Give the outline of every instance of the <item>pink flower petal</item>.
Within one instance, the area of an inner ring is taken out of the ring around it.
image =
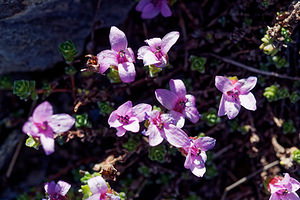
[[[249,110],[255,111],[256,109],[256,100],[253,94],[251,92],[245,95],[239,95],[240,102],[243,107]]]
[[[163,0],[161,6],[161,12],[164,17],[169,17],[173,14],[172,13],[169,6],[167,2]]]
[[[215,79],[215,85],[217,88],[219,90],[224,93],[226,93],[228,91],[232,90],[234,88],[231,82],[228,78],[221,76],[216,76]]]
[[[141,60],[145,59],[144,58],[144,55],[148,52],[152,52],[153,53],[151,50],[149,46],[143,46],[139,48],[138,51],[137,57],[138,56],[137,58]]]
[[[55,133],[62,133],[68,131],[70,129],[71,129],[75,122],[75,119],[69,115],[67,114],[54,114],[56,115],[52,115],[48,121],[48,124],[52,129]]]
[[[126,35],[121,30],[114,26],[112,26],[110,30],[109,38],[111,46],[111,48],[115,51],[119,52],[121,50],[126,50],[128,45]]]
[[[118,111],[113,111],[110,115],[108,121],[108,125],[109,123],[110,127],[116,127],[114,128],[122,126],[123,124],[118,120],[119,116],[117,112]]]
[[[65,196],[71,187],[72,186],[68,183],[60,180],[61,181],[58,181],[56,185],[56,189],[55,189],[57,193],[63,196]]]
[[[182,80],[178,79],[172,79],[170,81],[169,80],[170,90],[176,94],[177,95],[181,97],[184,97],[186,94],[186,88]]]
[[[227,115],[229,119],[231,119],[235,118],[238,114],[241,106],[237,103],[229,101],[226,101],[225,99],[225,106],[224,104],[225,108],[226,114]]]
[[[117,66],[118,64],[117,57],[117,53],[115,51],[109,50],[103,50],[105,51],[101,51],[97,56],[98,62],[100,66],[99,70],[102,75],[110,66]]]
[[[149,145],[152,146],[156,146],[160,144],[163,140],[163,138],[160,133],[160,132],[156,126],[154,125],[150,125],[148,128],[148,129],[146,133],[147,134],[149,135]]]
[[[118,65],[118,69],[120,77],[123,82],[128,83],[133,82],[135,79],[136,73],[135,69],[134,64],[129,62],[124,62],[126,63],[121,63]]]
[[[99,193],[95,193],[97,194],[94,194],[85,200],[103,200],[105,199],[101,198],[101,194]]]
[[[184,166],[186,169],[190,169],[193,163],[193,161],[191,155],[191,148],[189,148],[185,161]]]
[[[46,183],[44,186],[44,188],[47,194],[48,193],[50,195],[54,195],[56,191],[56,189],[55,191],[56,185],[54,181],[53,181]]]
[[[189,145],[190,144],[189,139],[185,132],[179,128],[172,124],[168,124],[170,125],[168,127],[164,127],[164,130],[165,136],[168,142],[172,145],[178,148],[183,147],[185,147]]]
[[[190,169],[195,176],[199,177],[203,177],[204,173],[205,175],[206,169],[204,165],[204,167],[200,167],[193,165],[192,165]]]
[[[235,83],[234,86],[235,88],[239,90],[241,94],[246,94],[250,92],[250,90],[252,90],[255,86],[257,82],[257,78],[255,77],[250,77],[246,79],[242,79]]]
[[[185,107],[184,113],[187,118],[193,123],[194,123],[194,124],[198,122],[200,117],[199,113],[196,107]]]
[[[22,131],[28,135],[31,135],[33,137],[39,137],[39,130],[37,126],[32,122],[32,119],[28,119],[30,120],[28,121],[23,125],[22,130]]]
[[[299,189],[300,189],[300,183],[295,179],[291,177],[290,180],[290,182],[292,186],[292,190],[290,191],[295,192]]]
[[[142,11],[145,6],[152,1],[150,0],[140,0],[136,7],[137,12],[138,11]]]
[[[143,8],[141,17],[144,19],[149,19],[153,18],[159,14],[160,12],[160,10],[158,8],[154,7],[155,6],[151,3],[148,4]]]
[[[220,101],[220,103],[218,112],[218,116],[221,116],[226,115],[225,104],[225,99],[223,94]]]
[[[51,154],[55,151],[54,149],[55,147],[53,135],[49,137],[50,136],[44,136],[46,135],[42,134],[40,136],[40,141],[43,148],[46,154],[46,155],[50,155]]]
[[[190,106],[195,106],[195,97],[192,95],[188,95],[190,94],[186,95],[185,94],[185,98],[189,101],[186,103],[186,106],[192,107]]]
[[[281,199],[284,200],[300,200],[299,195],[298,197],[297,193],[293,192],[291,192],[285,195],[281,195]]]
[[[119,109],[115,110],[118,112],[116,113],[122,116],[125,116],[127,114],[132,113],[132,102],[130,101],[128,101],[126,102],[117,108]]]
[[[179,32],[175,31],[174,31],[172,32],[171,32],[165,35],[162,39],[162,43],[161,47],[162,51],[163,54],[167,54],[171,47],[175,44],[178,39],[180,35]]]
[[[123,124],[123,128],[127,130],[128,131],[134,132],[138,132],[140,128],[139,124],[139,120],[135,117],[131,117],[129,120],[128,124],[124,125]]]
[[[117,133],[116,133],[118,137],[121,137],[125,135],[126,132],[126,128],[125,130],[122,126],[120,127],[115,128],[117,129]]]
[[[182,128],[183,127],[185,123],[185,119],[183,114],[175,111],[173,109],[172,111],[171,109],[170,114],[172,117],[173,119],[174,117],[174,123],[172,123],[178,127],[178,128]]]
[[[206,137],[201,137],[197,138],[194,142],[195,148],[200,148],[201,151],[207,151],[213,148],[215,145],[216,140],[213,138],[205,136]]]
[[[155,65],[160,63],[160,59],[159,61],[158,59],[153,52],[149,51],[145,53],[143,58],[143,62],[144,66]]]
[[[152,106],[148,104],[142,103],[140,104],[139,104],[135,106],[132,108],[133,112],[133,113],[135,116],[139,121],[140,122],[144,121],[145,119],[146,112],[151,112],[152,108]]]
[[[276,193],[275,193],[271,194],[271,195],[269,200],[281,200],[280,196]]]
[[[37,106],[33,112],[32,118],[33,116],[33,122],[40,123],[46,122],[53,114],[53,109],[51,105],[48,101],[45,101]]]
[[[124,51],[127,53],[125,54],[129,56],[127,56],[128,61],[132,63],[132,62],[135,63],[135,56],[133,50],[130,48],[128,48]]]
[[[108,189],[107,184],[104,179],[100,176],[95,176],[97,177],[90,178],[87,182],[90,189],[93,194],[100,193],[100,194],[104,194],[106,193]]]
[[[170,91],[165,89],[157,89],[156,91],[155,89],[155,94],[156,98],[163,106],[169,110],[173,110],[176,104],[178,99],[177,95]]]
[[[144,41],[149,45],[150,49],[153,53],[157,51],[157,47],[161,48],[161,46],[162,40],[159,38],[150,38],[152,39],[148,39]]]

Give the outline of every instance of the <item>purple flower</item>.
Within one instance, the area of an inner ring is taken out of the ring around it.
[[[92,192],[92,196],[91,196],[86,200],[106,200],[108,188],[107,184],[104,179],[100,176],[95,176],[97,177],[90,178],[87,182],[91,192]]]
[[[205,151],[206,151],[214,147],[215,145],[216,140],[210,137],[202,137],[196,138],[198,137],[194,138],[190,138],[189,143],[186,147],[182,148],[182,152],[186,155],[186,159],[184,165],[185,169],[190,169],[193,174],[198,177],[202,177],[206,171],[205,164],[207,157]]]
[[[142,12],[142,16],[140,16],[144,19],[148,19],[156,17],[160,12],[161,12],[164,17],[168,17],[172,15],[172,13],[168,5],[168,1],[166,0],[140,0],[136,8],[136,10]]]
[[[48,200],[67,200],[67,196],[66,198],[65,196],[70,188],[72,186],[68,183],[63,181],[58,181],[56,185],[54,181],[47,183],[44,185],[44,188],[48,196]]]
[[[236,80],[231,80],[225,77],[220,76],[216,76],[215,79],[215,85],[223,94],[220,103],[219,111],[218,112],[218,116],[220,116],[227,115],[229,119],[231,119],[235,118],[238,114],[241,106],[242,106],[247,109],[252,111],[256,110],[256,101],[254,95],[249,91],[252,90],[255,86],[257,81],[257,77],[250,77],[246,79]]]
[[[158,145],[165,139],[172,145],[179,148],[185,146],[189,144],[189,140],[187,134],[182,130],[174,125],[174,121],[173,117],[169,114],[161,114],[158,110],[154,110],[146,114],[149,121],[149,125],[147,130],[145,134],[147,136],[149,136],[149,142],[150,146],[154,146]]]
[[[68,131],[75,123],[75,119],[67,114],[57,114],[53,115],[53,109],[51,105],[47,100],[36,107],[34,111],[32,117],[30,117],[28,121],[24,124],[22,129],[24,133],[31,136],[35,138],[39,138],[42,146],[47,156],[48,155],[54,152],[54,133],[60,133]]]
[[[116,110],[112,112],[108,120],[110,127],[113,127],[117,129],[117,136],[120,137],[124,135],[126,131],[137,132],[139,131],[140,125],[139,127],[139,122],[141,122],[145,120],[145,116],[146,112],[150,112],[152,108],[152,106],[148,104],[144,104],[144,103],[136,105],[137,106],[132,107],[132,103],[131,101],[127,101],[127,102],[123,104]]]
[[[281,178],[273,178],[268,185],[268,188],[271,194],[270,199],[268,200],[300,200],[296,192],[300,187],[300,183],[295,179],[291,177],[290,176],[288,173],[285,173],[285,175],[283,179]]]
[[[128,44],[127,39],[124,33],[116,27],[112,26],[110,30],[109,38],[111,46],[111,50],[105,50],[100,52],[97,56],[99,65],[100,65],[100,73],[102,74],[110,67],[112,67],[119,71],[119,75],[120,77],[123,82],[128,83],[134,81],[136,73],[134,65],[135,59],[134,54],[131,48],[127,48]]]
[[[92,192],[92,195],[88,198],[85,200],[121,200],[121,198],[115,194],[109,193],[107,184],[104,179],[100,176],[95,176],[97,177],[90,178],[87,182],[91,192]]]
[[[175,31],[173,31],[164,36],[162,39],[158,38],[154,38],[144,41],[149,45],[147,46],[143,46],[139,48],[138,53],[138,59],[142,59],[145,66],[154,65],[157,67],[164,67],[168,62],[168,58],[167,54],[171,47],[175,44],[179,37],[179,32]]]
[[[187,117],[191,122],[195,123],[199,120],[199,116],[200,116],[195,105],[195,97],[192,95],[186,94],[186,89],[184,83],[179,79],[174,79],[176,80],[171,79],[169,83],[170,87],[170,91],[165,89],[157,89],[155,92],[156,97],[159,102],[166,108],[171,111],[170,113],[177,122],[177,126],[179,127],[183,127],[185,121],[184,117]]]

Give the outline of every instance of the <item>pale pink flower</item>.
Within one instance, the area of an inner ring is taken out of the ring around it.
[[[65,196],[70,188],[71,188],[71,185],[69,183],[62,181],[58,181],[56,185],[54,181],[50,182],[49,182],[44,185],[44,188],[48,196],[47,200],[67,200],[67,196],[66,198]]]
[[[149,125],[147,130],[144,134],[144,135],[149,136],[149,145],[152,146],[156,146],[158,145],[165,139],[172,145],[179,148],[185,146],[189,144],[189,139],[186,133],[181,129],[174,125],[175,122],[173,118],[170,114],[161,114],[158,110],[154,110],[152,111],[147,113],[147,118],[149,122]]]
[[[139,48],[138,53],[138,59],[139,59],[143,60],[144,66],[154,65],[157,67],[164,67],[168,62],[168,58],[167,54],[171,47],[175,44],[179,37],[179,32],[175,31],[173,31],[164,36],[162,39],[158,38],[154,38],[146,40],[144,41],[149,45],[147,46],[143,46]]]
[[[152,108],[152,106],[148,104],[144,104],[144,103],[136,105],[137,106],[132,107],[132,103],[131,101],[127,101],[127,102],[123,104],[116,110],[112,112],[108,120],[110,127],[113,127],[117,129],[117,136],[120,137],[122,136],[127,132],[125,131],[138,132],[140,128],[139,123],[140,122],[144,121],[145,119],[146,112],[150,112]]]
[[[295,179],[291,177],[290,176],[288,173],[285,173],[285,175],[283,179],[278,177],[277,178],[273,178],[268,185],[268,189],[271,194],[270,199],[268,200],[300,200],[300,199],[296,192],[300,187],[300,183]]]
[[[216,140],[210,137],[201,137],[197,138],[190,138],[189,143],[188,145],[182,148],[182,152],[186,155],[186,159],[184,165],[185,169],[190,169],[193,174],[198,177],[202,177],[206,171],[205,165],[206,159],[207,161],[206,151],[207,151],[214,147],[215,145]]]
[[[88,198],[85,200],[120,200],[122,199],[118,196],[110,193],[108,193],[108,187],[106,181],[100,176],[95,176],[97,177],[90,178],[87,182],[91,192],[92,192],[92,195]]]
[[[185,122],[185,117],[187,117],[191,122],[195,123],[199,120],[199,116],[200,116],[195,105],[195,99],[194,95],[186,94],[186,89],[184,83],[179,79],[171,79],[169,82],[170,87],[170,91],[165,89],[156,89],[155,94],[157,99],[163,106],[169,110],[171,110],[170,114],[178,121],[177,126],[182,128]]]
[[[28,121],[24,124],[22,129],[24,133],[40,140],[42,146],[47,156],[48,155],[54,152],[54,133],[60,133],[68,131],[75,123],[75,119],[67,114],[53,114],[53,109],[51,105],[47,100],[36,107],[33,113],[32,117],[30,117]]]
[[[160,12],[164,17],[168,17],[172,15],[172,13],[168,4],[168,0],[140,0],[137,6],[136,5],[136,10],[142,12],[142,16],[140,16],[144,19],[148,19],[156,17]]]
[[[134,54],[131,48],[128,48],[128,44],[127,39],[124,33],[116,27],[112,26],[110,30],[109,38],[111,46],[111,50],[104,50],[100,52],[97,56],[99,65],[100,65],[100,73],[102,74],[111,66],[118,70],[120,78],[123,82],[128,83],[134,81],[136,73],[134,64],[135,60]]]
[[[250,91],[254,88],[257,82],[257,78],[255,77],[250,77],[246,79],[235,80],[231,80],[226,77],[219,76],[215,76],[215,85],[223,94],[220,103],[219,111],[218,112],[218,116],[220,116],[227,115],[229,119],[231,119],[235,118],[238,114],[241,106],[249,110],[255,111],[256,109],[256,100],[254,96]]]

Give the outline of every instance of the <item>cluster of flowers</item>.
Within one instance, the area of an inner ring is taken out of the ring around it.
[[[115,192],[108,187],[108,183],[100,176],[95,176],[97,177],[90,178],[87,182],[89,188],[92,195],[85,199],[87,200],[121,200],[119,194]],[[69,190],[72,186],[68,183],[63,181],[58,181],[57,184],[53,181],[49,182],[44,185],[44,188],[46,192],[47,199],[43,199],[46,200],[67,200],[68,198],[66,195]]]
[[[122,137],[126,131],[139,132],[140,127],[138,123],[147,120],[147,129],[144,133],[144,135],[149,137],[149,145],[154,146],[159,145],[165,139],[172,145],[178,148],[181,148],[187,157],[184,166],[192,171],[192,173],[199,177],[204,175],[205,171],[206,151],[214,147],[215,143],[215,139],[209,137],[191,138],[181,129],[184,125],[185,121],[185,117],[195,124],[198,121],[200,116],[195,106],[195,97],[186,93],[186,89],[184,84],[180,79],[176,80],[170,79],[170,90],[162,89],[157,89],[155,93],[157,100],[167,109],[171,111],[168,113],[163,113],[159,110],[153,109],[151,105],[142,103],[132,107],[132,102],[130,101],[123,104],[116,110],[112,112],[108,120],[109,126],[117,129],[117,136]]]
[[[100,52],[97,56],[97,60],[99,67],[99,71],[102,75],[110,68],[117,71],[120,77],[121,81],[127,83],[134,82],[136,74],[134,63],[135,63],[135,58],[133,50],[129,48],[126,36],[123,32],[113,25],[110,30],[109,39],[111,46],[111,50],[104,50]],[[167,54],[171,47],[175,44],[179,37],[179,32],[174,31],[169,33],[161,39],[159,38],[153,38],[145,41],[148,46],[142,46],[138,51],[138,57],[136,58],[143,60],[144,66],[154,66],[158,68],[162,68],[167,65],[168,59]]]

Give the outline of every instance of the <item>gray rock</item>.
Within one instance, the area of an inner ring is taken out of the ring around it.
[[[42,70],[52,67],[55,63],[64,60],[58,51],[58,44],[69,39],[75,43],[80,53],[84,47],[84,42],[88,35],[90,34],[97,2],[97,0],[0,0],[0,74],[12,72],[18,72]],[[98,20],[102,20],[102,27],[108,27],[112,25],[118,25],[125,19],[135,3],[135,0],[102,0],[101,7],[98,14]]]

